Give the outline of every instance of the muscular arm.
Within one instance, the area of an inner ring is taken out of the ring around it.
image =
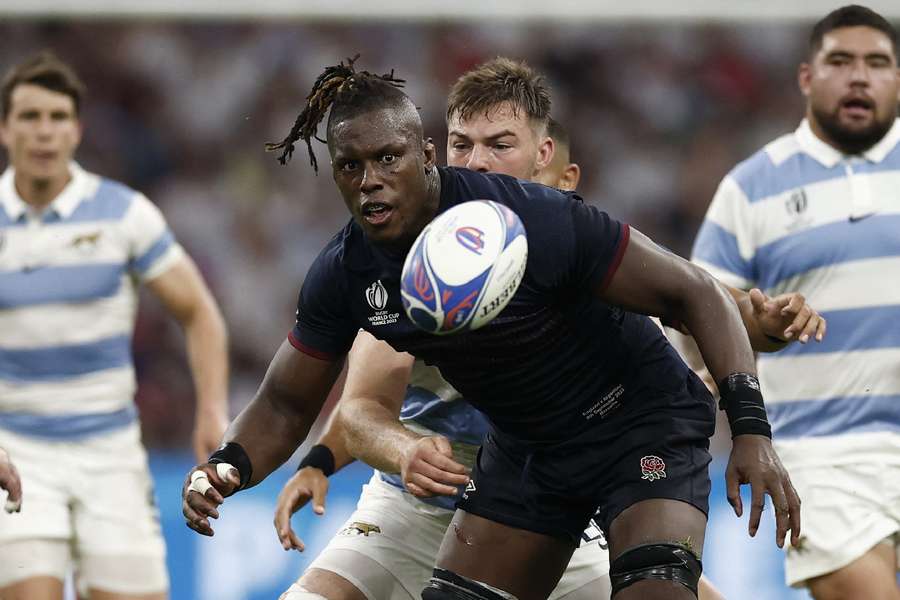
[[[338,419],[344,429],[347,448],[352,455],[379,470],[394,473],[400,472],[402,457],[405,451],[421,437],[407,429],[398,420],[414,360],[409,354],[396,352],[387,344],[376,339],[368,333],[360,332],[350,353],[347,379],[339,409]]]
[[[705,361],[717,382],[733,372],[755,373],[755,359],[738,306],[725,288],[704,270],[662,249],[638,231],[632,229],[630,239],[619,267],[601,296],[604,300],[632,311],[661,317],[665,320],[683,323],[695,338]]]
[[[167,310],[179,323],[185,332],[187,351],[197,397],[193,446],[198,459],[203,459],[218,446],[228,421],[227,391],[228,379],[227,334],[223,318],[213,297],[192,260],[185,255],[179,262],[147,284],[148,289],[160,300]]]
[[[312,357],[294,348],[289,342],[285,340],[272,360],[262,383],[254,398],[230,425],[224,436],[224,442],[238,442],[247,453],[252,465],[252,477],[247,485],[255,485],[288,459],[304,439],[319,413],[328,393],[339,375],[342,361],[327,361]]]

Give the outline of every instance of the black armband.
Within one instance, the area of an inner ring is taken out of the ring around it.
[[[335,469],[335,457],[329,446],[318,444],[313,446],[301,461],[298,467],[298,471],[306,467],[312,467],[321,470],[324,474],[327,477],[334,473]]]
[[[719,383],[720,400],[719,408],[725,410],[732,433],[732,438],[738,435],[749,434],[761,435],[772,438],[771,427],[768,421],[758,379],[752,374],[738,372],[730,374]]]
[[[250,480],[252,473],[252,466],[248,455],[241,445],[235,442],[227,442],[210,455],[208,462],[212,464],[227,463],[233,466],[238,471],[240,480],[240,485],[235,491],[241,490],[245,488]]]

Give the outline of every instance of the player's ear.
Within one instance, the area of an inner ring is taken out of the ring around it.
[[[559,189],[567,191],[576,191],[580,179],[581,173],[580,166],[575,163],[571,163],[566,166],[561,175],[557,186]]]
[[[798,86],[804,97],[809,97],[812,75],[812,66],[808,63],[804,62],[799,65],[797,78],[798,82]]]
[[[535,171],[538,172],[547,167],[552,161],[555,150],[555,144],[552,138],[548,136],[544,136],[541,140],[538,146],[537,158],[535,165]]]

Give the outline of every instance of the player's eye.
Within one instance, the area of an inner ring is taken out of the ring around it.
[[[397,155],[389,153],[382,155],[381,162],[388,165],[394,164],[399,158]]]
[[[885,68],[891,66],[890,62],[887,58],[883,57],[872,57],[867,60],[868,67],[877,68]]]
[[[452,149],[457,152],[464,152],[468,151],[471,147],[471,145],[461,142],[457,142],[452,144]]]
[[[350,160],[342,162],[339,166],[342,172],[351,172],[357,169],[358,165],[357,161]]]
[[[499,143],[494,144],[494,148],[498,150],[507,150],[512,148],[513,147],[509,144],[501,142],[497,142]]]

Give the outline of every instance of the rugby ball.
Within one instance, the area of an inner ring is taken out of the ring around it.
[[[419,328],[434,334],[448,334],[477,329],[489,323],[508,303],[518,288],[526,268],[528,249],[525,229],[517,215],[506,206],[492,201],[476,200],[459,204],[439,215],[419,234],[407,256],[402,270],[401,285],[402,302],[407,315]]]

